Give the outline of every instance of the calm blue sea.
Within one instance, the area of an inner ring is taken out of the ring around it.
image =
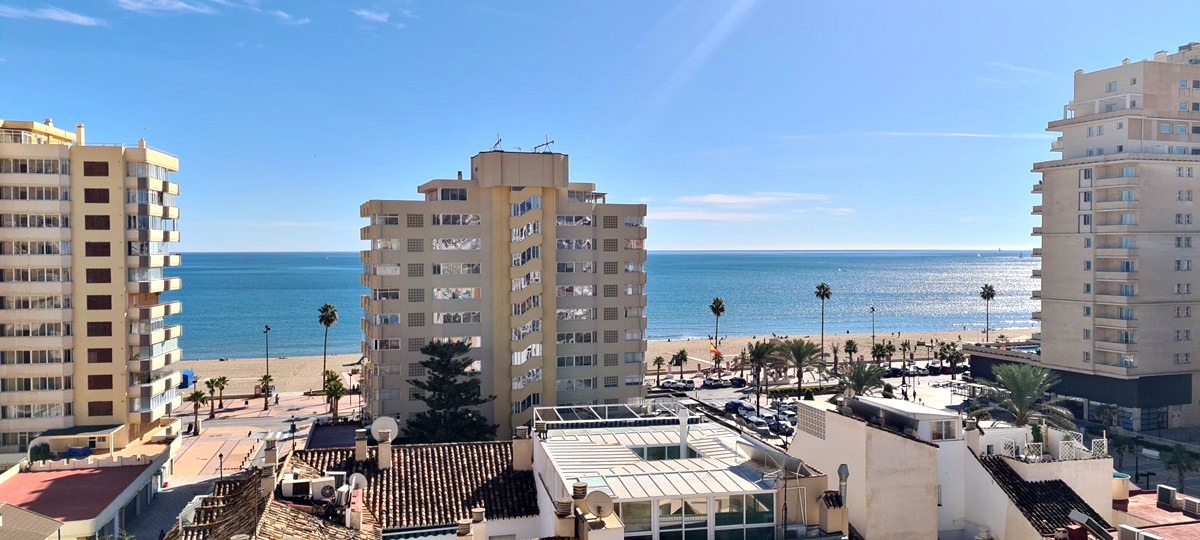
[[[829,282],[834,296],[826,304],[826,333],[867,332],[871,327],[870,305],[875,307],[876,332],[931,330],[982,329],[984,305],[977,295],[981,284],[990,282],[998,291],[991,308],[992,327],[1033,326],[1029,318],[1038,305],[1029,297],[1037,282],[1029,277],[1040,261],[1012,252],[888,251],[825,251],[817,252],[653,252],[648,255],[648,338],[655,339],[709,336],[713,331],[713,318],[707,307],[714,296],[722,296],[727,307],[720,329],[725,335],[812,334],[819,331],[820,304],[812,294],[816,283]],[[184,311],[174,319],[185,327],[182,343],[187,358],[260,357],[264,354],[263,325],[271,325],[271,356],[320,355],[324,328],[317,322],[318,308],[327,301],[339,308],[340,322],[330,331],[330,353],[350,353],[359,351],[361,309],[358,253],[185,253],[181,265],[170,273],[183,279],[184,288],[169,297],[183,301]]]

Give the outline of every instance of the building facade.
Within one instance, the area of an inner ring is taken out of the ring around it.
[[[369,414],[394,416],[403,421],[424,409],[409,380],[424,376],[420,348],[432,340],[467,340],[486,394],[497,396],[484,415],[499,425],[498,437],[510,438],[513,427],[530,421],[535,405],[621,403],[644,396],[645,308],[645,205],[609,204],[594,184],[569,182],[567,154],[490,151],[473,156],[469,178],[430,181],[417,187],[424,201],[371,200],[361,206],[361,216],[370,220],[361,235],[371,246],[362,252],[364,297],[363,352],[367,359],[362,386]]]
[[[177,343],[182,327],[165,322],[182,309],[179,302],[166,302],[159,295],[181,287],[180,279],[163,276],[164,267],[179,265],[180,256],[170,254],[169,243],[180,240],[176,227],[178,185],[168,181],[168,175],[178,170],[178,158],[147,147],[144,140],[133,146],[87,145],[82,124],[73,133],[54,127],[52,122],[0,121],[0,452],[24,452],[35,437],[48,434],[86,434],[82,443],[97,448],[121,447],[151,430],[179,404],[177,362],[183,358]]]

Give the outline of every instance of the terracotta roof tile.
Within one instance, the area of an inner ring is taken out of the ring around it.
[[[166,540],[199,540],[225,538],[238,534],[252,534],[267,503],[266,494],[261,493],[261,470],[253,469],[237,476],[229,477],[214,484],[213,494],[202,501],[200,506],[196,510],[191,524],[180,529],[178,521],[166,535]]]
[[[1075,522],[1068,517],[1071,510],[1078,510],[1092,518],[1101,526],[1107,529],[1111,526],[1075,492],[1071,487],[1061,480],[1035,481],[1027,481],[1022,478],[1005,462],[1003,457],[995,455],[975,456],[1030,523],[1043,535],[1054,533],[1056,528],[1065,527]]]

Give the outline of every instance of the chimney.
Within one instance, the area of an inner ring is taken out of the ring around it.
[[[518,426],[516,429],[516,435],[512,442],[513,462],[513,469],[517,471],[529,471],[533,470],[532,464],[533,454],[533,441],[529,435],[529,430],[528,426]]]
[[[472,525],[472,521],[469,519],[460,519],[457,523],[457,537],[460,539],[471,539],[472,537],[471,531]]]
[[[85,131],[84,124],[77,124],[76,129],[76,145],[81,146],[85,146]]]
[[[138,144],[138,148],[143,149],[147,148],[146,142],[144,138],[139,138]]]
[[[364,462],[367,458],[367,429],[357,429],[355,432],[355,460],[359,462]]]
[[[686,407],[680,406],[679,417],[679,437],[680,457],[686,459],[688,455],[687,439],[689,411]]]
[[[275,490],[276,472],[278,460],[277,442],[273,437],[268,437],[264,439],[263,475],[261,479],[261,488],[263,493],[269,493]]]
[[[377,450],[378,466],[381,470],[386,470],[392,468],[392,434],[391,430],[380,430],[380,439]]]
[[[587,511],[583,507],[585,498],[587,493],[587,484],[581,481],[577,481],[572,484],[572,494],[573,506],[578,509],[585,512]]]
[[[461,181],[462,179],[463,181],[463,175],[462,171],[458,171],[457,174],[457,179]]]
[[[44,124],[48,127],[53,127],[53,121],[51,118],[47,118],[44,120]]]
[[[471,534],[473,538],[478,538],[482,540],[487,540],[486,525],[485,509],[481,507],[474,507],[471,512]]]
[[[573,503],[572,499],[567,498],[557,499],[555,506],[555,512],[554,535],[558,537],[575,538],[575,521],[574,514],[572,509]]]

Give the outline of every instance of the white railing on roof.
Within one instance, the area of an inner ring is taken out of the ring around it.
[[[1013,458],[1017,458],[1017,444],[1015,440],[1003,437],[1001,437],[1003,442],[1002,449],[1002,455]]]

